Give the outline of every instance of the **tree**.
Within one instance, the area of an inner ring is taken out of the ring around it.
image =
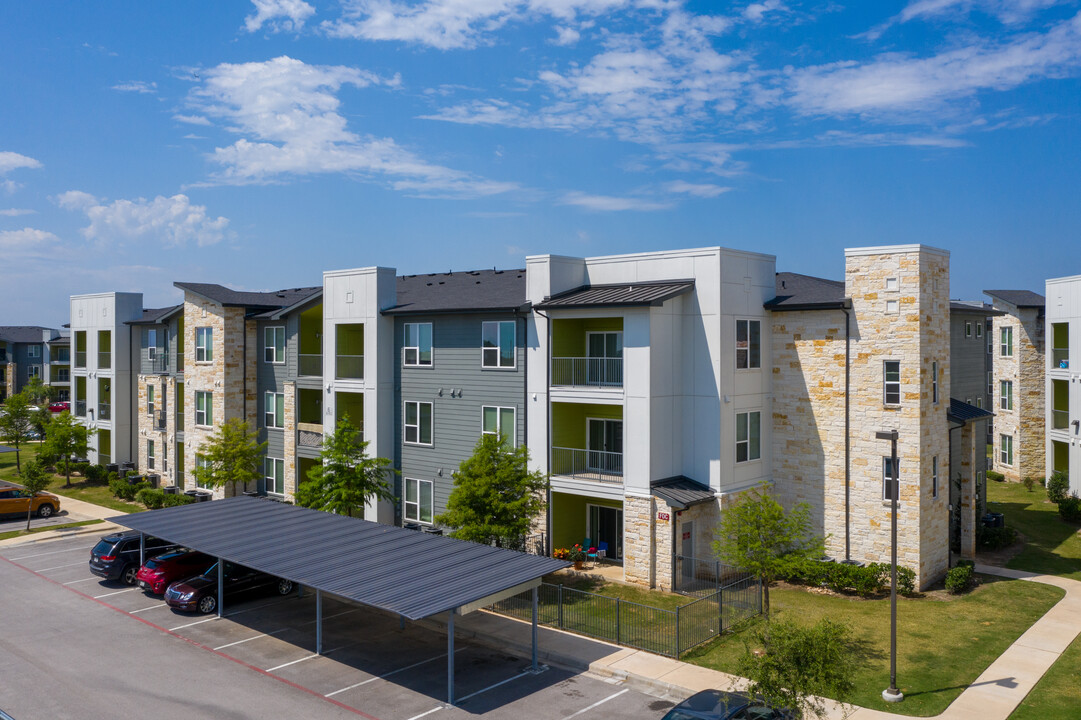
[[[308,480],[302,480],[296,492],[297,505],[352,517],[358,509],[362,518],[364,507],[371,497],[387,500],[394,498],[388,475],[395,472],[390,459],[379,457],[368,457],[366,450],[369,443],[361,441],[359,429],[350,422],[347,414],[338,421],[334,432],[325,436],[321,453],[321,463],[308,471]]]
[[[768,706],[793,708],[801,718],[810,715],[824,719],[828,709],[822,697],[829,697],[846,704],[854,688],[853,677],[856,669],[855,650],[850,628],[844,624],[825,618],[812,626],[806,627],[787,620],[780,620],[759,629],[754,636],[761,648],[754,650],[748,647],[738,663],[738,673],[750,681],[747,692],[762,699]]]
[[[17,473],[21,475],[22,471],[20,460],[20,446],[28,440],[32,427],[30,405],[26,396],[20,392],[8,397],[3,406],[4,413],[0,413],[0,433],[4,436],[5,442],[10,443],[16,450]]]
[[[91,430],[75,421],[73,417],[68,411],[64,411],[54,418],[46,428],[45,442],[42,449],[44,453],[56,458],[58,462],[62,462],[66,481],[65,488],[71,487],[70,476],[70,462],[72,456],[84,457],[88,449],[88,440],[95,430]]]
[[[483,434],[475,447],[472,456],[461,463],[458,470],[453,474],[454,486],[447,503],[446,512],[436,518],[439,523],[455,528],[451,535],[458,538],[483,543],[495,542],[498,547],[517,545],[522,537],[528,534],[535,519],[543,510],[546,479],[543,473],[528,471],[529,453],[525,446],[511,447],[503,435]]]
[[[36,377],[30,379],[21,391],[27,398],[30,404],[46,409],[57,395],[57,389],[51,386],[45,385],[40,378]]]
[[[27,520],[27,531],[29,531],[33,507],[33,497],[39,492],[45,490],[49,482],[48,476],[42,464],[35,460],[30,460],[22,470],[20,481],[23,487],[22,493],[26,496],[28,505]]]
[[[39,445],[43,443],[47,430],[48,426],[52,423],[53,415],[46,406],[30,411],[30,423],[32,430],[37,433],[39,441]]]
[[[263,458],[268,443],[258,443],[258,433],[250,429],[247,422],[236,417],[220,424],[203,445],[198,454],[205,460],[205,466],[197,466],[195,472],[196,480],[201,484],[220,488],[228,483],[245,485],[263,478]]]
[[[734,506],[723,511],[721,521],[714,533],[713,551],[724,563],[736,566],[754,574],[759,578],[763,589],[763,609],[768,624],[770,617],[769,586],[776,578],[797,568],[806,560],[822,555],[825,540],[812,534],[810,526],[810,507],[804,503],[797,504],[788,515],[782,506],[768,494],[754,490],[744,495]]]

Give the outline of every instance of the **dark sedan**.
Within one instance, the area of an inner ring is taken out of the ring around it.
[[[169,606],[179,610],[210,613],[218,608],[218,565],[216,563],[203,574],[181,581],[174,582],[165,592],[165,601]],[[258,591],[273,591],[280,595],[288,595],[294,588],[293,582],[279,578],[242,566],[227,562],[224,566],[224,589],[227,595],[231,596]]]
[[[728,692],[717,690],[706,690],[693,695],[674,707],[664,716],[663,720],[796,720],[796,715],[788,710],[773,709],[743,693]]]

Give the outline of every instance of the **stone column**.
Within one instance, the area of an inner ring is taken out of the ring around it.
[[[654,514],[654,502],[652,497],[629,496],[624,497],[624,577],[627,582],[653,588],[656,582],[654,549],[655,543]]]
[[[296,447],[297,434],[296,413],[296,381],[285,381],[283,385],[284,399],[284,443],[283,460],[285,477],[284,478],[284,490],[287,498],[292,499],[298,486]]]

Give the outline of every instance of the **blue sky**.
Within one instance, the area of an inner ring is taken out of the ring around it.
[[[527,253],[587,255],[718,245],[776,254],[779,269],[842,279],[844,247],[921,242],[951,250],[953,296],[975,299],[984,287],[1042,288],[1044,278],[1081,273],[1081,2],[1050,0],[912,0],[908,3],[774,0],[731,4],[658,0],[291,0],[63,3],[40,0],[0,6],[0,324],[56,324],[66,321],[68,294],[109,290],[142,291],[148,307],[177,302],[173,280],[216,282],[250,290],[320,284],[322,270],[384,264],[406,273],[522,266]]]

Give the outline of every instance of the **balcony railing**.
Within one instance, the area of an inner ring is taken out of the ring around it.
[[[165,411],[158,411],[152,414],[153,430],[164,432],[167,427]]]
[[[553,447],[551,453],[551,474],[609,483],[623,483],[623,453]]]
[[[309,377],[322,377],[322,354],[299,354],[298,361],[298,375]]]
[[[1052,348],[1052,369],[1069,369],[1069,348]]]
[[[75,351],[75,368],[86,368],[87,354],[85,351]]]
[[[111,403],[99,403],[98,410],[98,420],[111,420]]]
[[[70,364],[70,354],[58,354],[57,356],[50,359],[50,363],[56,365],[66,365]]]
[[[111,352],[98,352],[98,369],[111,369]]]
[[[168,373],[170,364],[168,356],[164,354],[156,354],[152,357],[148,358],[151,373]]]
[[[52,378],[52,382],[70,382],[70,371],[66,368],[55,371],[55,377]]]
[[[75,416],[80,417],[86,417],[86,400],[76,400],[74,404],[75,406]]]
[[[1069,410],[1062,410],[1054,409],[1052,412],[1053,423],[1052,428],[1056,430],[1064,430],[1069,428]]]
[[[185,352],[177,352],[174,354],[175,362],[174,364],[176,372],[184,372],[184,360]]]
[[[297,423],[297,428],[298,434],[297,443],[298,447],[322,448],[323,442],[323,427],[321,424],[307,423]]]
[[[552,386],[582,386],[623,387],[623,358],[560,358],[552,358]]]
[[[184,432],[184,425],[185,415],[183,411],[177,411],[176,414],[176,432],[180,433]]]
[[[341,379],[363,379],[364,375],[363,359],[364,355],[336,355],[336,378]]]

